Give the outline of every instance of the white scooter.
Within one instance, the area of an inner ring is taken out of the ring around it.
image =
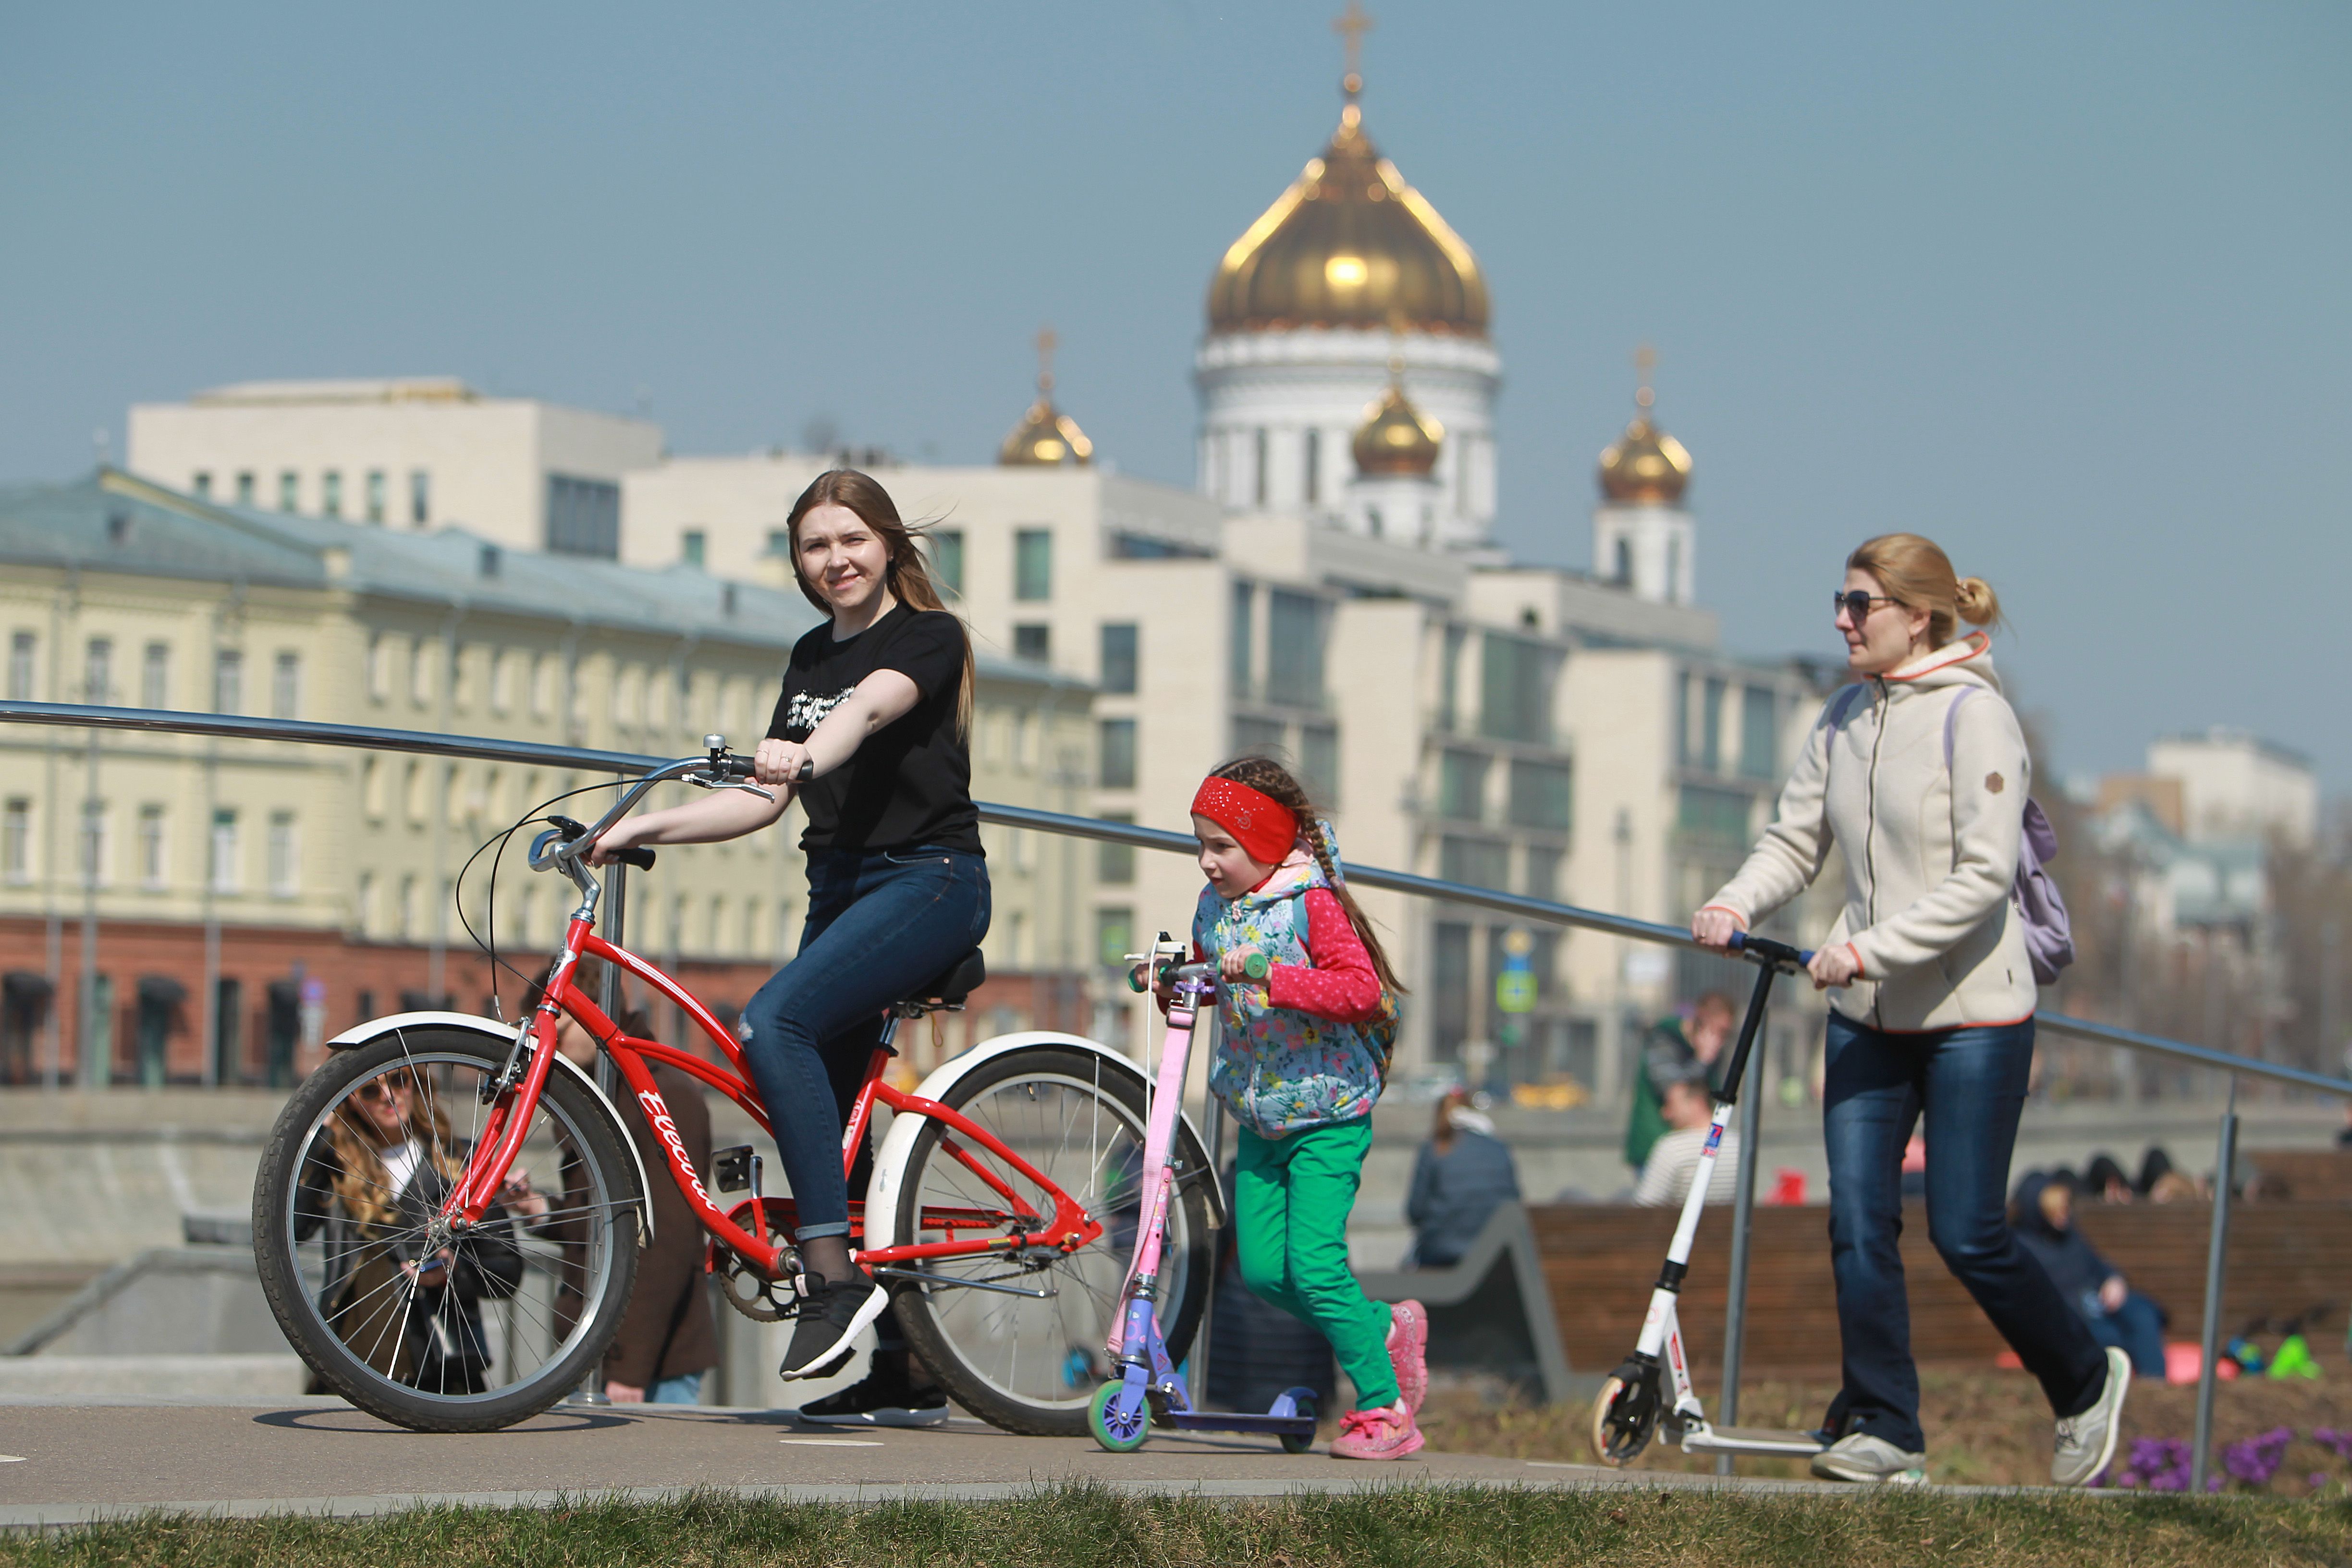
[[[1634,1351],[1605,1381],[1593,1405],[1591,1436],[1598,1458],[1612,1468],[1629,1464],[1644,1450],[1658,1427],[1686,1453],[1809,1458],[1829,1447],[1832,1437],[1826,1433],[1715,1426],[1708,1421],[1690,1380],[1677,1315],[1677,1301],[1723,1136],[1736,1102],[1774,979],[1781,972],[1801,972],[1813,954],[1760,937],[1738,933],[1731,945],[1759,963],[1759,973],[1714,1111],[1708,1134]],[[1666,1404],[1664,1381],[1671,1375],[1672,1403]]]

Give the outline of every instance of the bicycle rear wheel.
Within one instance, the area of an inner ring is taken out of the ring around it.
[[[552,1190],[545,1215],[522,1221],[494,1206],[470,1233],[452,1238],[437,1225],[436,1211],[483,1137],[491,1112],[478,1091],[505,1063],[506,1042],[456,1028],[407,1029],[331,1058],[304,1080],[274,1126],[257,1175],[254,1209],[256,1260],[264,1291],[286,1337],[326,1387],[383,1419],[416,1431],[494,1431],[547,1409],[577,1388],[618,1331],[637,1264],[639,1185],[635,1160],[594,1094],[560,1066],[551,1072],[516,1164]]]
[[[1004,1142],[1105,1226],[1105,1236],[1072,1255],[1044,1247],[1021,1254],[928,1258],[919,1266],[938,1282],[888,1279],[907,1341],[953,1399],[971,1413],[1009,1432],[1047,1436],[1087,1436],[1090,1404],[1108,1373],[1103,1345],[1115,1317],[1139,1228],[1146,1119],[1143,1080],[1128,1064],[1078,1048],[1043,1045],[1009,1052],[974,1070],[947,1091],[945,1102]],[[941,1123],[931,1121],[914,1141],[901,1184],[895,1237],[902,1244],[946,1240],[950,1220],[960,1239],[972,1238],[971,1213],[1003,1209],[1003,1198],[955,1155],[958,1148],[1027,1199],[1035,1184],[962,1139],[949,1148]],[[1160,1279],[1159,1311],[1170,1355],[1181,1363],[1197,1329],[1209,1290],[1213,1244],[1210,1183],[1216,1180],[1195,1137],[1181,1124]]]

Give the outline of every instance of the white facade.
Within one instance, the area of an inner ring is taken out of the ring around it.
[[[648,422],[528,399],[483,397],[459,381],[442,379],[247,383],[200,393],[184,403],[137,405],[130,412],[127,468],[158,483],[222,503],[415,530],[458,524],[510,548],[609,557],[618,553],[619,479],[662,460],[661,428]]]
[[[1496,460],[1492,416],[1502,368],[1496,348],[1484,339],[1416,332],[1399,334],[1339,328],[1307,328],[1213,334],[1199,348],[1194,371],[1202,408],[1197,480],[1199,489],[1230,510],[1274,512],[1364,526],[1363,513],[1346,505],[1347,487],[1355,475],[1350,441],[1391,382],[1391,356],[1401,361],[1402,384],[1416,407],[1444,427],[1444,443],[1436,468],[1437,548],[1470,552],[1488,546],[1496,510]]]
[[[2217,728],[2201,734],[2171,736],[2151,743],[2147,753],[2149,774],[2180,781],[2184,835],[2190,842],[2277,837],[2292,847],[2308,847],[2316,837],[2319,797],[2318,782],[2310,763],[2300,755],[2244,732]]]
[[[1690,514],[1679,507],[1653,503],[1602,503],[1593,512],[1593,560],[1595,574],[1630,589],[1636,596],[1652,603],[1687,605],[1696,604],[1695,525]]]

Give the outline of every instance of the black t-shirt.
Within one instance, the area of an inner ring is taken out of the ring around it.
[[[957,722],[967,643],[961,622],[945,611],[917,611],[901,602],[858,636],[836,642],[829,623],[808,632],[794,647],[768,733],[769,737],[803,742],[819,722],[876,669],[895,669],[912,680],[921,694],[913,709],[866,739],[849,763],[799,788],[808,822],[801,841],[803,849],[881,849],[929,845],[982,854],[976,810],[971,798],[969,749]]]

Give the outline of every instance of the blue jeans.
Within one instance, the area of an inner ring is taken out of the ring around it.
[[[2004,1215],[2008,1174],[2032,1058],[2033,1022],[1921,1033],[1885,1033],[1832,1013],[1828,1024],[1823,1119],[1831,1188],[1830,1227],[1842,1343],[1843,1384],[1824,1424],[1837,1436],[1861,1430],[1913,1453],[1924,1449],[1899,1237],[1902,1229],[1901,1163],[1915,1124],[1925,1115],[1927,1215],[1931,1240],[1945,1262],[2042,1385],[2056,1415],[2080,1415],[2104,1392],[2104,1350],[2038,1263],[2015,1240]]]
[[[2135,1290],[2128,1292],[2121,1307],[2112,1312],[2101,1311],[2085,1319],[2090,1332],[2102,1346],[2124,1349],[2137,1374],[2163,1381],[2167,1373],[2162,1319],[2158,1307],[2148,1298]]]
[[[981,942],[991,922],[990,884],[983,858],[968,853],[929,847],[879,851],[821,850],[808,856],[810,899],[799,954],[759,990],[745,1008],[747,1058],[775,1135],[782,1166],[796,1204],[799,1238],[847,1235],[850,1226],[841,1145],[848,1108],[866,1070],[887,1005],[918,990]],[[870,1158],[861,1150],[858,1165],[870,1169]]]
[[[647,1404],[699,1405],[707,1373],[695,1373],[661,1380],[645,1391]]]

